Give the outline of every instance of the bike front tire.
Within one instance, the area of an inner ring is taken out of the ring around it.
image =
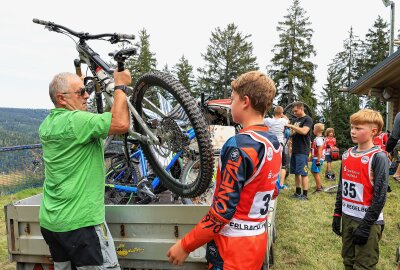
[[[206,122],[197,103],[186,88],[176,79],[172,75],[158,71],[151,71],[138,78],[134,88],[134,95],[130,101],[147,125],[160,141],[160,145],[141,144],[142,149],[151,166],[156,174],[160,179],[163,185],[172,192],[182,197],[195,197],[201,195],[208,188],[213,176],[213,151]],[[180,162],[184,169],[188,164],[190,167],[194,160],[198,160],[199,164],[198,169],[195,175],[185,175],[183,169],[181,175],[178,176],[168,172],[166,168],[173,162],[174,156],[181,153],[180,158],[174,162]],[[137,119],[134,119],[134,126],[137,131],[143,135],[147,135],[145,131],[138,123]],[[196,136],[188,142],[189,131]]]

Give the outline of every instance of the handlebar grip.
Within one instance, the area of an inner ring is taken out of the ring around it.
[[[80,61],[79,59],[75,59],[74,62],[75,69],[76,73],[79,77],[82,77],[82,73],[81,68]]]
[[[134,35],[122,34],[117,34],[120,39],[131,39],[131,40],[135,39],[135,36]]]
[[[33,23],[44,25],[47,25],[45,26],[52,24],[48,21],[45,21],[34,18],[33,21]]]
[[[124,69],[124,62],[118,62],[118,72],[124,71],[125,67]]]

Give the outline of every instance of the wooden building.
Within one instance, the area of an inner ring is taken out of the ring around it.
[[[349,86],[347,90],[352,94],[363,95],[376,96],[389,103],[388,110],[388,117],[387,121],[388,125],[387,129],[392,130],[394,116],[399,112],[400,108],[400,50],[397,50],[355,82]]]

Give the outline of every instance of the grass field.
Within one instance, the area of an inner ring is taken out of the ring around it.
[[[290,175],[287,182],[291,189],[283,190],[279,196],[277,210],[276,223],[278,236],[275,245],[275,260],[274,269],[278,270],[291,269],[303,270],[316,269],[343,269],[341,255],[341,239],[334,234],[331,229],[332,217],[336,195],[323,192],[312,194],[315,189],[315,181],[312,175],[309,176],[309,201],[299,201],[289,197],[295,192],[294,183],[294,176]],[[396,249],[400,244],[400,229],[398,225],[400,222],[400,183],[394,182],[391,176],[389,182],[393,191],[388,194],[384,210],[385,226],[382,240],[380,243],[380,260],[377,269],[395,269],[395,255]],[[334,168],[338,177],[340,162],[333,162]],[[335,182],[323,180],[323,186],[327,187],[335,184]],[[325,163],[322,170],[325,171]]]
[[[16,269],[15,263],[9,262],[8,257],[8,250],[6,232],[6,227],[4,211],[4,206],[12,202],[28,197],[32,196],[41,192],[43,190],[40,188],[31,189],[25,190],[15,194],[10,195],[0,196],[0,203],[1,207],[0,216],[0,270],[9,270]]]
[[[274,256],[275,260],[273,269],[279,270],[294,269],[298,270],[321,269],[343,269],[340,253],[341,247],[340,237],[335,236],[331,229],[332,216],[335,198],[335,194],[321,193],[311,194],[315,187],[315,181],[310,174],[309,201],[300,201],[289,198],[294,192],[294,179],[291,175],[286,182],[290,185],[290,189],[283,190],[279,196],[276,220],[277,231],[278,235],[274,248]],[[386,225],[380,247],[380,260],[377,269],[395,269],[395,252],[400,243],[400,230],[398,226],[400,219],[400,183],[394,182],[390,176],[390,183],[393,190],[388,196],[384,212]],[[15,264],[8,262],[8,255],[4,212],[3,209],[0,213],[0,269],[8,270],[15,269]],[[13,201],[28,197],[41,192],[40,188],[23,191],[13,195],[0,196],[0,205],[4,206]],[[325,187],[336,184],[335,182],[322,180]],[[339,162],[334,162],[334,167],[338,176]]]

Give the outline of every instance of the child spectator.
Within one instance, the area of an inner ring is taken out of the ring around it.
[[[332,128],[328,128],[325,133],[325,160],[327,164],[325,174],[325,178],[328,180],[335,180],[335,174],[333,170],[332,169],[332,164],[331,151],[332,147],[336,146],[336,139],[334,136],[334,129]]]
[[[314,124],[314,128],[313,132],[316,137],[313,141],[312,146],[312,162],[311,171],[313,175],[316,182],[316,192],[320,192],[324,190],[323,189],[321,182],[320,175],[321,168],[324,161],[325,153],[324,141],[324,137],[322,136],[324,129],[324,124],[320,123]]]
[[[243,128],[240,133],[230,138],[222,148],[217,174],[216,185],[213,201],[209,211],[199,223],[186,235],[169,249],[167,254],[169,261],[175,265],[182,265],[190,252],[207,243],[206,258],[209,263],[209,269],[261,269],[263,263],[267,245],[266,222],[268,211],[268,205],[274,195],[281,164],[281,155],[280,144],[276,136],[270,133],[264,123],[264,116],[271,106],[276,90],[274,82],[267,76],[257,71],[252,71],[242,75],[232,82],[231,111],[234,122],[242,124]]]
[[[289,123],[289,119],[284,115],[283,107],[277,105],[274,109],[274,118],[265,118],[264,121],[265,125],[269,128],[269,131],[273,134],[277,136],[278,140],[282,146],[282,165],[280,175],[280,189],[286,188],[288,187],[284,183],[286,175],[286,166],[288,163],[288,159],[286,146],[288,138],[290,135],[286,137],[285,130],[285,125]]]
[[[389,161],[385,152],[378,146],[374,146],[373,139],[383,127],[383,119],[379,112],[368,109],[363,109],[354,114],[350,117],[351,131],[351,135],[352,141],[358,145],[349,149],[343,154],[342,159],[341,171],[333,218],[332,227],[334,233],[342,237],[342,256],[345,269],[375,269],[379,258],[379,242],[382,236],[384,220],[382,211],[385,203],[388,181]]]
[[[388,140],[388,137],[386,133],[381,131],[380,131],[378,135],[374,137],[373,142],[373,144],[379,146],[380,148],[384,150],[386,149],[386,145]]]

